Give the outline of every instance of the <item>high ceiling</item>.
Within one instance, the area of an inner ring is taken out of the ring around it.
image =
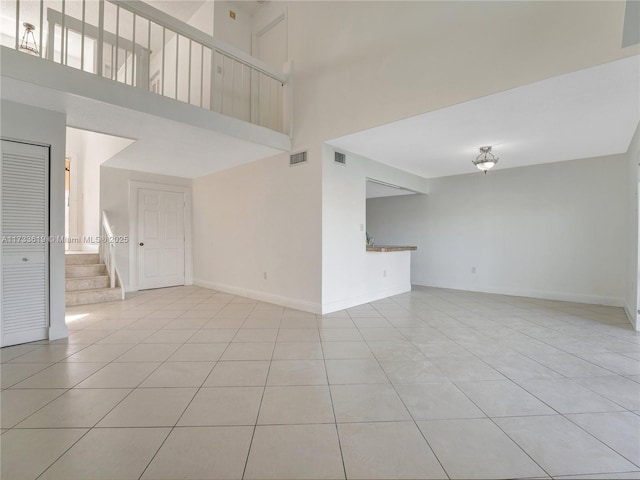
[[[500,159],[497,169],[625,152],[638,121],[640,84],[638,46],[620,48],[625,10],[623,2],[295,2],[290,4],[289,49],[295,65],[297,141],[306,149],[307,143],[332,138],[331,145],[429,178],[477,171],[471,163],[481,145],[492,145]],[[112,160],[116,165],[164,173],[197,176],[275,154],[280,150],[213,133],[193,122],[189,125],[86,99],[68,89],[50,90],[41,76],[20,75],[21,83],[7,78],[3,70],[3,98],[66,112],[72,126],[133,138],[138,141]],[[206,2],[186,0],[153,0],[147,3],[179,19],[187,20]],[[30,20],[35,1],[22,0],[20,20]],[[67,13],[77,16],[82,2],[66,0]],[[174,159],[193,158],[193,167],[189,172]],[[240,2],[238,6],[254,11],[261,5],[254,1]],[[86,2],[88,18],[96,15],[95,2]],[[486,35],[477,35],[476,25],[490,25]]]
[[[477,172],[471,162],[478,154],[479,147],[489,145],[500,159],[496,169],[515,167],[622,153],[626,152],[640,118],[640,56],[635,56],[527,85],[341,137],[327,143],[341,150],[355,153],[427,178]]]

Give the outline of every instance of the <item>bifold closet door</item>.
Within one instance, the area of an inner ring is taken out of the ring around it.
[[[49,147],[2,140],[0,170],[1,228],[1,276],[0,280],[1,304],[0,334],[1,346],[5,346],[40,340],[48,338],[48,209]]]

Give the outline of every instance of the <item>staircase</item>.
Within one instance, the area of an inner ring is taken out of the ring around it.
[[[100,263],[100,259],[99,254],[89,253],[67,253],[65,256],[65,294],[66,306],[82,305],[115,301],[122,299],[122,290],[120,285],[116,284],[116,288],[110,288],[110,279],[105,264]]]

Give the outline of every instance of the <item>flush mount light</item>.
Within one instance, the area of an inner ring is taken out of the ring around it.
[[[34,31],[36,27],[30,23],[26,22],[23,23],[24,31],[21,42],[19,48],[35,55],[39,55],[39,51],[35,39]]]
[[[475,160],[472,161],[475,166],[486,174],[486,172],[495,166],[499,159],[494,156],[491,152],[492,148],[491,146],[484,146],[479,148],[480,153]]]

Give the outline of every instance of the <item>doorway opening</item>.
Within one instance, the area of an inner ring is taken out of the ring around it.
[[[133,142],[133,140],[67,127],[66,134],[65,177],[65,303],[67,307],[120,300],[124,298],[124,287],[121,281],[115,249],[110,239],[114,234],[104,233],[112,230],[109,226],[105,227],[105,216],[103,210],[104,194],[117,197],[118,193],[103,187],[102,165],[112,159]]]

